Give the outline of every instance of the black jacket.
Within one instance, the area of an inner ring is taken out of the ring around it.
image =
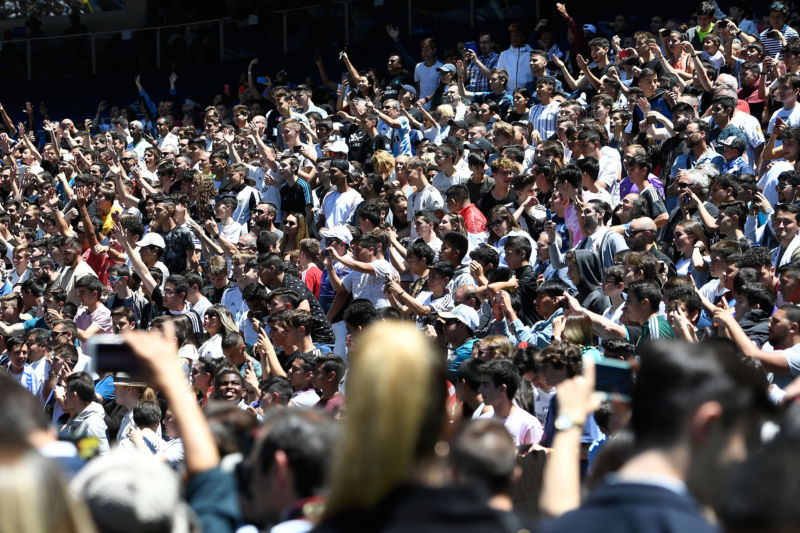
[[[409,485],[397,488],[372,509],[349,512],[339,516],[335,519],[321,524],[312,531],[316,533],[350,532],[361,531],[375,533],[449,533],[503,533],[519,530],[519,526],[509,524],[508,516],[490,508],[477,490],[467,487],[452,487],[434,488]]]
[[[713,533],[717,530],[699,514],[696,504],[689,495],[677,493],[660,486],[634,483],[617,483],[599,485],[580,508],[564,515],[556,520],[543,524],[541,530],[547,533],[611,533],[632,533],[647,532],[670,533]]]

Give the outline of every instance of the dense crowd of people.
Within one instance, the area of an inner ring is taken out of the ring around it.
[[[753,19],[746,3],[723,6],[704,0],[685,24],[659,19],[640,31],[576,20],[558,3],[563,25],[544,20],[533,29],[511,23],[507,36],[485,32],[440,53],[435,38],[424,38],[413,58],[393,25],[386,28],[390,50],[385,68],[359,66],[354,52],[341,51],[341,79],[316,56],[320,86],[260,75],[258,58],[251,60],[238,93],[225,90],[203,109],[171,74],[168,96],[154,99],[136,76],[139,110],[101,102],[94,119],[51,118],[28,103],[20,116],[0,105],[0,255],[5,259],[0,302],[0,531],[31,531],[433,531],[787,531],[800,525],[794,504],[800,358],[800,38],[782,1],[765,6],[768,24]]]

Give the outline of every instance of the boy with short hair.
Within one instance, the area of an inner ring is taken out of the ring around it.
[[[493,412],[483,414],[479,418],[494,418],[502,422],[513,438],[517,447],[539,444],[544,432],[542,425],[537,418],[512,402],[520,382],[520,376],[513,363],[507,359],[497,359],[487,363],[480,368],[481,373],[479,391],[485,403],[493,408]]]

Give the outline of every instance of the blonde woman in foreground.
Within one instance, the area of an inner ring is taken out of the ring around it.
[[[330,495],[322,521],[316,531],[434,531],[482,532],[507,531],[500,514],[487,506],[485,498],[473,488],[448,486],[446,459],[449,447],[444,437],[449,430],[445,409],[446,385],[444,358],[417,328],[397,322],[383,322],[372,326],[359,336],[351,356],[347,380],[348,412],[332,470]]]

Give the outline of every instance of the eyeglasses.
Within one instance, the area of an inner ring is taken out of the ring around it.
[[[691,184],[686,183],[678,182],[676,186],[679,189],[686,189],[691,187]]]
[[[265,214],[268,212],[264,210],[257,210],[259,209],[255,210],[255,213],[258,214]]]
[[[284,220],[284,225],[289,226],[293,226],[297,225],[297,223],[293,221],[286,220],[285,222]]]
[[[52,331],[51,334],[51,338],[56,338],[62,335],[68,333],[65,331]]]
[[[117,281],[122,278],[119,276],[108,276],[107,280],[111,283],[113,283]]]
[[[163,291],[164,295],[170,296],[176,294],[176,291],[172,289],[166,289]]]
[[[626,235],[630,236],[634,236],[640,233],[649,231],[651,230],[641,229],[637,230],[627,229],[626,231]]]
[[[490,222],[489,225],[492,227],[497,227],[501,225],[506,221],[502,219],[498,219]]]

